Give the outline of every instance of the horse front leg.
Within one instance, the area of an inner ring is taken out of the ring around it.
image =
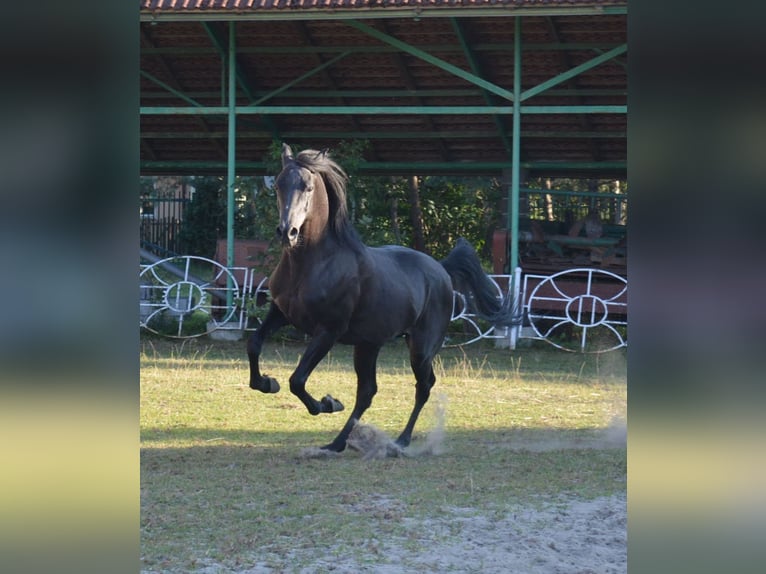
[[[251,389],[258,390],[265,393],[276,393],[280,390],[280,386],[274,378],[262,375],[259,366],[259,360],[264,340],[285,325],[288,324],[288,320],[277,306],[272,302],[268,312],[260,327],[250,335],[247,345],[247,351],[250,368],[250,381],[249,385]]]
[[[323,449],[338,452],[343,451],[346,447],[348,438],[352,430],[367,409],[371,406],[373,398],[377,392],[376,371],[376,364],[381,346],[373,345],[357,344],[354,348],[354,366],[357,376],[357,388],[355,405],[345,425],[336,438],[330,443],[322,447]]]
[[[311,415],[317,415],[321,413],[330,413],[342,411],[344,407],[341,403],[328,394],[320,402],[313,398],[305,389],[306,382],[312,372],[321,360],[325,357],[336,341],[338,336],[335,332],[327,331],[322,331],[311,339],[293,374],[290,378],[290,391],[302,401]]]

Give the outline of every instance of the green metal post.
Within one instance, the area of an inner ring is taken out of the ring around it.
[[[227,169],[227,267],[234,267],[234,197],[235,175],[236,109],[236,70],[235,47],[235,21],[229,22],[228,85],[228,143],[227,158],[228,162]],[[227,307],[231,307],[233,303],[231,277],[229,276],[227,282]]]
[[[518,263],[519,192],[520,188],[520,142],[521,102],[520,98],[521,90],[521,17],[517,15],[515,19],[514,38],[514,67],[512,145],[511,188],[507,208],[507,226],[510,241],[508,257],[509,272],[512,276]]]

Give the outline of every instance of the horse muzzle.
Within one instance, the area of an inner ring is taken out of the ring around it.
[[[280,225],[276,231],[281,240],[282,245],[285,247],[293,247],[297,244],[300,237],[300,231],[297,227],[286,225]]]

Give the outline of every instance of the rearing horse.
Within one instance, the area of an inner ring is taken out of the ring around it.
[[[313,370],[337,342],[354,345],[354,366],[357,377],[356,402],[348,420],[334,441],[321,448],[339,452],[345,449],[347,439],[354,425],[370,405],[377,391],[376,364],[382,345],[398,336],[404,335],[410,352],[410,362],[416,381],[415,404],[406,426],[396,441],[401,448],[409,445],[415,424],[435,382],[432,362],[443,343],[452,312],[454,283],[472,294],[478,314],[496,324],[506,325],[518,323],[509,297],[503,302],[498,300],[494,286],[483,271],[473,248],[462,238],[447,258],[440,262],[421,252],[399,246],[368,247],[359,238],[348,217],[345,188],[347,177],[343,169],[324,152],[305,150],[295,156],[288,145],[282,144],[282,171],[276,178],[279,224],[277,230],[282,242],[281,257],[269,280],[272,302],[262,325],[249,338],[247,349],[250,367],[250,387],[265,393],[277,393],[280,388],[276,380],[260,373],[259,359],[264,339],[289,323],[312,337],[289,381],[291,392],[300,399],[312,415],[342,411],[343,405],[329,395],[318,401],[307,392],[306,383]]]

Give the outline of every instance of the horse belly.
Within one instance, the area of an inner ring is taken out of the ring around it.
[[[426,314],[437,313],[443,305],[437,300],[432,299],[428,290],[419,288],[414,289],[399,283],[387,286],[385,278],[374,286],[362,292],[360,303],[349,324],[348,333],[341,342],[354,343],[358,342],[383,343],[410,331],[413,326]],[[451,313],[451,300],[447,311]]]
[[[353,344],[364,342],[374,344],[382,344],[406,332],[411,322],[409,318],[403,321],[401,316],[392,317],[391,313],[383,311],[378,311],[376,314],[359,316],[352,319],[344,336],[340,339],[342,343]]]

